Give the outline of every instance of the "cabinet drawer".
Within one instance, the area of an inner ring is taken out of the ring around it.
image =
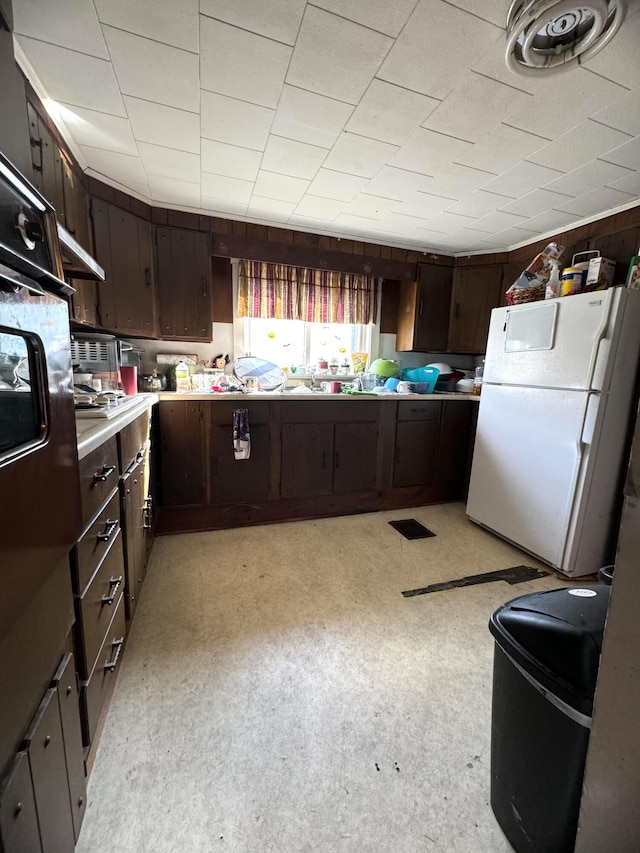
[[[423,402],[402,401],[398,403],[398,413],[397,417],[398,421],[409,421],[413,420],[436,421],[440,419],[441,403],[437,401]]]
[[[115,435],[80,461],[80,483],[83,525],[86,526],[109,496],[113,488],[117,485],[119,473],[118,468],[118,455]]]
[[[122,536],[119,531],[93,579],[81,597],[77,599],[78,621],[81,638],[80,644],[82,653],[79,663],[79,672],[82,679],[89,676],[114,614],[114,607],[119,600],[124,587],[124,569]]]
[[[78,595],[82,594],[98,566],[104,557],[112,542],[117,536],[121,526],[121,521],[119,491],[115,490],[109,501],[90,525],[76,545],[73,562],[73,574],[74,592]]]
[[[80,692],[80,705],[83,729],[83,739],[85,746],[89,746],[95,735],[97,726],[103,706],[113,683],[120,663],[122,647],[124,642],[126,625],[125,620],[124,595],[121,595],[112,622],[100,649],[96,665],[91,676],[83,685]]]
[[[145,443],[149,437],[150,427],[150,411],[149,409],[132,422],[123,428],[118,434],[118,445],[120,472],[123,473],[128,469],[141,451]]]

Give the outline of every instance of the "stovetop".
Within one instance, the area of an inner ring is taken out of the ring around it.
[[[118,397],[104,405],[89,403],[77,403],[75,413],[76,418],[97,418],[108,419],[116,416],[135,404],[138,399],[135,395],[131,396]]]

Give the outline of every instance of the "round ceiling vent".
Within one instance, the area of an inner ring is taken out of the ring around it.
[[[579,5],[571,0],[513,0],[507,14],[506,29],[507,34],[506,63],[512,72],[523,75],[538,76],[562,73],[590,59],[608,43],[618,30],[626,12],[627,0],[585,0]]]

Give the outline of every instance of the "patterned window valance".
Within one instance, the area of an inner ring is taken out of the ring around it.
[[[377,315],[378,291],[377,280],[367,276],[261,262],[241,260],[239,267],[239,289],[238,310],[240,316],[279,319],[292,319],[310,322],[361,324],[374,323]]]

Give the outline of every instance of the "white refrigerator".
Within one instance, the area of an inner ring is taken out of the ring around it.
[[[590,574],[613,561],[631,425],[635,413],[638,360],[640,353],[640,291],[618,288],[492,310],[467,506],[467,517],[570,576]]]

